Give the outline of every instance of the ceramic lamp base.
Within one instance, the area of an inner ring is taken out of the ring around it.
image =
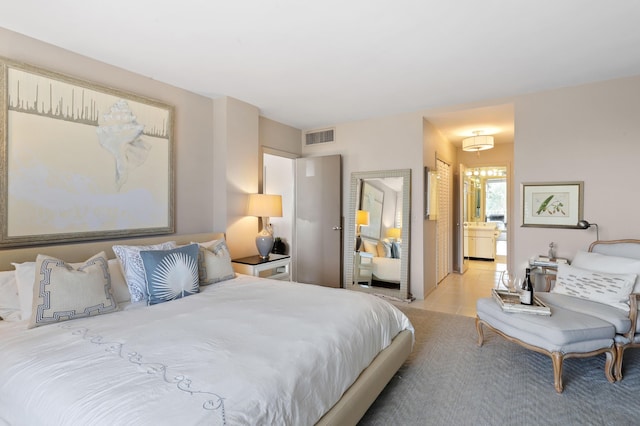
[[[259,254],[262,259],[268,259],[271,251],[273,247],[274,239],[272,235],[267,232],[268,231],[262,230],[256,237],[256,245]]]

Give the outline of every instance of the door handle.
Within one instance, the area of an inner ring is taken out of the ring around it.
[[[342,230],[342,227],[340,226],[335,226],[331,229],[334,230]]]

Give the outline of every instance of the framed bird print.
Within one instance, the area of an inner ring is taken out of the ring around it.
[[[579,221],[583,219],[583,182],[573,182],[533,183],[522,183],[521,188],[521,193],[523,216],[522,226],[539,227],[549,227],[576,228]]]

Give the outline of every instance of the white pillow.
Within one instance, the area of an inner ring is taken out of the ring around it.
[[[203,286],[234,278],[235,274],[232,266],[230,253],[224,239],[218,239],[202,243],[198,243],[199,247],[199,254],[198,258],[199,270],[199,284]]]
[[[629,311],[629,297],[633,288],[637,275],[635,274],[611,274],[583,269],[565,264],[559,264],[555,285],[551,292],[556,293],[563,294],[588,300],[605,304],[627,311]]]
[[[176,245],[174,241],[154,245],[138,246],[116,245],[112,247],[120,263],[131,297],[131,302],[147,301],[148,297],[146,286],[144,267],[142,260],[139,253],[143,250],[164,250],[176,248]]]
[[[377,245],[378,253],[378,257],[392,258],[391,249],[391,243],[383,240],[378,242],[378,247]]]
[[[21,311],[19,298],[17,290],[17,284],[15,275],[15,271],[0,271],[0,318],[6,321],[7,320],[16,318],[20,319],[21,315]]]
[[[580,268],[608,273],[633,273],[640,276],[640,260],[629,258],[605,255],[598,253],[579,251],[571,262],[572,266]],[[640,293],[640,280],[637,279],[632,293]]]
[[[28,328],[36,327],[68,320],[98,315],[116,311],[118,307],[112,293],[108,263],[105,253],[101,252],[77,267],[55,258],[42,255],[37,255],[35,268],[36,274],[33,286],[33,307]]]
[[[32,309],[33,295],[33,289],[35,277],[35,262],[25,262],[23,263],[11,263],[15,268],[15,274],[18,294],[19,298],[21,314],[21,319],[26,320],[30,318]]]

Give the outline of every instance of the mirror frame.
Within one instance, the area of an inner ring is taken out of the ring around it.
[[[345,273],[344,288],[357,291],[379,294],[404,301],[410,299],[409,285],[410,245],[411,213],[411,169],[390,170],[359,172],[352,172],[351,177],[349,201],[346,223],[346,236],[344,258],[344,265]],[[360,180],[382,178],[402,177],[403,181],[402,198],[403,196],[402,206],[403,210],[402,214],[401,249],[400,290],[379,287],[365,287],[353,283],[354,267],[354,256],[356,232],[355,215],[358,202],[357,196]]]

